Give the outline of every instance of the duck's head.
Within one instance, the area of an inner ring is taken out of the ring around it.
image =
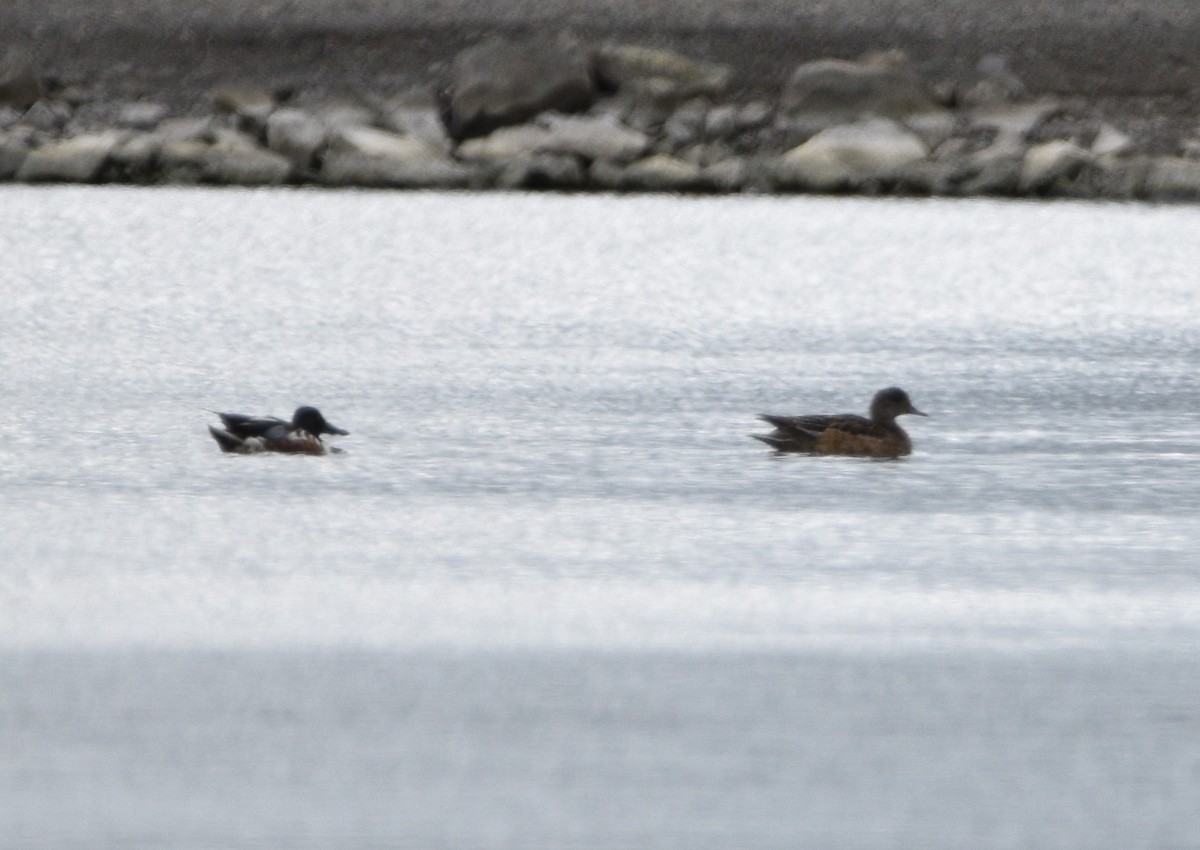
[[[898,416],[908,414],[928,416],[914,407],[907,393],[898,387],[892,387],[881,390],[875,395],[871,404],[870,413],[871,419],[877,421],[892,421]]]
[[[321,413],[317,408],[309,406],[303,406],[296,409],[293,416],[292,424],[293,428],[303,431],[319,439],[322,434],[341,435],[348,435],[348,431],[338,428],[327,422]]]

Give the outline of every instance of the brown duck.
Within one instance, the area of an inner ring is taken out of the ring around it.
[[[913,444],[908,435],[895,421],[898,416],[908,414],[923,416],[927,415],[914,407],[907,393],[899,388],[894,387],[881,390],[873,397],[868,418],[853,414],[785,416],[762,414],[758,417],[776,428],[771,434],[752,436],[781,452],[798,452],[888,458],[910,455]]]

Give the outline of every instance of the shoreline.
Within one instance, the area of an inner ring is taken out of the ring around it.
[[[180,11],[146,0],[9,0],[0,17],[0,181],[361,185],[397,188],[528,188],[635,191],[1053,196],[1200,201],[1200,20],[1182,0],[1128,9],[1098,0],[1065,0],[1051,9],[1016,10],[976,0],[940,4],[927,0],[813,2],[802,9],[781,0],[738,0],[709,4],[679,0],[640,6],[629,0],[587,0],[533,5],[455,0],[398,5],[374,0],[335,10],[314,0],[205,0]],[[597,90],[566,110],[554,106],[487,126],[505,141],[481,152],[479,127],[462,132],[449,120],[461,57],[496,35],[521,44],[549,41],[568,33],[594,71],[597,53],[611,48],[650,51],[656,61],[723,73],[721,85],[647,98],[656,67]],[[815,113],[795,91],[797,68],[832,59],[868,76],[881,55],[928,93],[928,103],[880,109],[877,101]],[[23,70],[43,95],[31,102],[5,97],[6,85]],[[628,147],[612,151],[578,137],[596,133],[614,145],[614,123]],[[288,123],[313,142],[279,141],[278,125]],[[815,155],[795,152],[817,137],[824,161],[793,167]],[[829,168],[829,162],[864,159],[875,164]]]

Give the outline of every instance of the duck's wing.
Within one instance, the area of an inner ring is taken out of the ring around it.
[[[760,414],[759,418],[773,426],[776,430],[768,435],[751,435],[779,451],[811,452],[819,450],[819,442],[828,431],[838,435],[846,434],[855,437],[865,437],[878,438],[886,436],[886,432],[870,419],[854,414],[784,416],[769,414]]]
[[[291,429],[289,422],[273,417],[256,417],[233,413],[217,413],[221,420],[227,432],[241,440],[257,437],[269,439],[285,439],[289,436]]]

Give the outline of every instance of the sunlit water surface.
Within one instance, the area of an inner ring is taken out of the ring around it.
[[[8,188],[0,189],[0,399],[0,847],[49,848],[1183,848],[1200,847],[1200,210],[1184,207],[924,201]],[[898,384],[932,417],[904,419],[917,450],[900,462],[777,456],[749,438],[756,413],[864,412],[874,390]],[[285,415],[306,402],[352,433],[330,457],[222,456],[206,432],[210,409]]]

